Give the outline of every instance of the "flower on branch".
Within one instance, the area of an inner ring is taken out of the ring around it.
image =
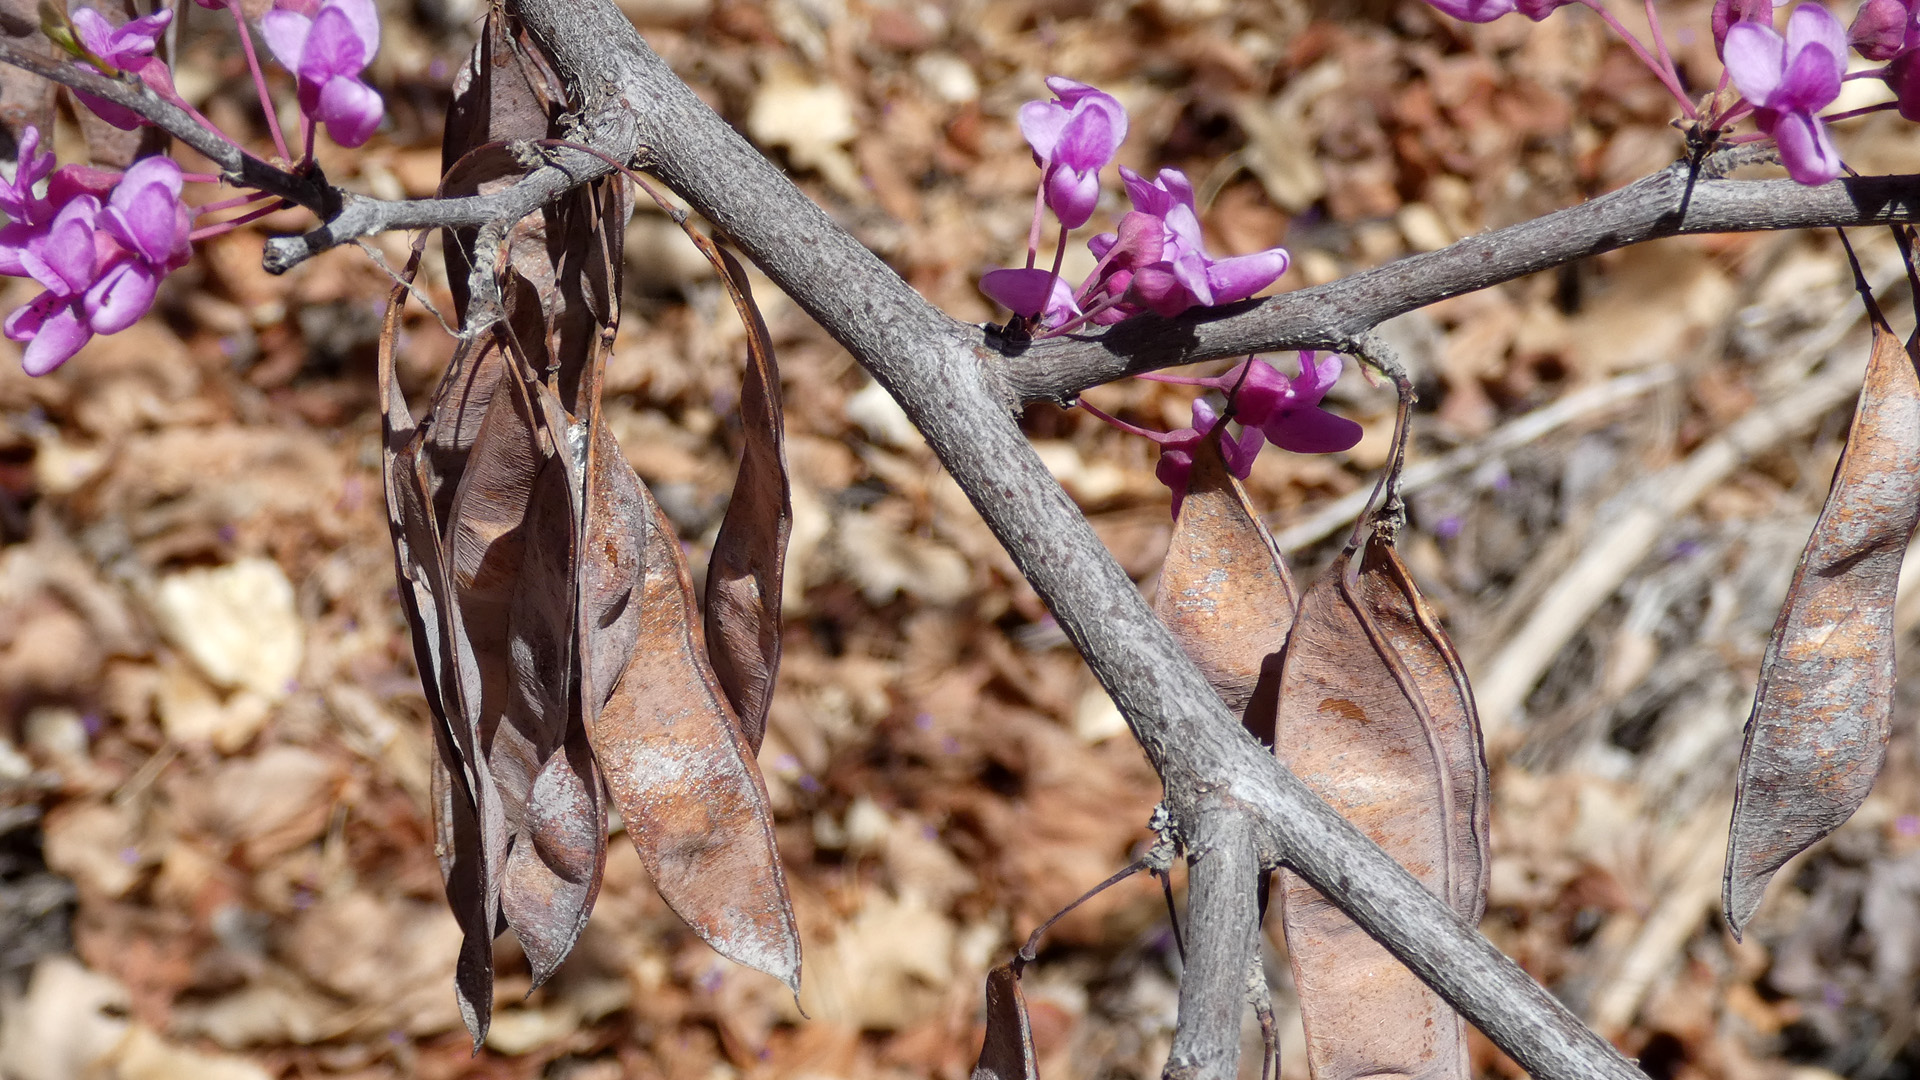
[[[12,340],[26,343],[22,365],[29,375],[44,375],[72,357],[93,335],[116,333],[134,324],[152,305],[161,278],[188,260],[191,214],[180,198],[184,180],[178,166],[168,157],[149,157],[131,167],[112,190],[105,204],[89,190],[98,170],[84,170],[63,183],[56,173],[48,201],[59,204],[45,227],[17,224],[0,232],[0,273],[34,278],[46,291],[5,319],[4,334]]]
[[[1071,288],[1059,277],[1045,270],[1027,268],[1023,269],[998,269],[987,272],[981,279],[980,288],[986,295],[1015,313],[1045,328],[1058,327],[1080,316],[1082,312],[1075,299]]]
[[[1427,0],[1433,7],[1450,16],[1463,21],[1478,23],[1490,22],[1516,11],[1535,21],[1541,21],[1555,10],[1576,0]]]
[[[1194,453],[1204,439],[1216,436],[1229,470],[1236,478],[1246,479],[1261,445],[1261,434],[1256,430],[1246,428],[1238,438],[1230,435],[1221,423],[1217,412],[1209,402],[1202,398],[1193,400],[1193,425],[1170,433],[1142,432],[1162,447],[1156,467],[1156,477],[1171,490],[1171,514],[1177,519],[1191,480]]]
[[[1229,386],[1240,385],[1234,399],[1237,419],[1245,426],[1259,430],[1267,440],[1285,450],[1297,453],[1327,453],[1348,450],[1358,442],[1363,432],[1360,424],[1322,409],[1319,404],[1338,379],[1345,365],[1337,353],[1322,357],[1310,350],[1300,353],[1298,374],[1289,379],[1265,361],[1247,361],[1218,378]]]
[[[1164,169],[1152,182],[1122,166],[1121,172],[1135,210],[1124,217],[1117,232],[1096,237],[1088,245],[1101,262],[1079,293],[1081,306],[1089,310],[1102,303],[1112,304],[1093,318],[1094,322],[1114,323],[1148,309],[1163,316],[1175,316],[1194,306],[1211,306],[1247,299],[1277,280],[1289,267],[1289,255],[1279,247],[1244,256],[1215,259],[1204,250],[1191,182],[1177,169]]]
[[[1067,230],[1086,224],[1097,204],[1099,192],[1098,172],[1112,160],[1128,131],[1128,114],[1115,98],[1088,85],[1054,75],[1045,81],[1057,98],[1052,101],[1029,101],[1019,109],[1019,125],[1042,170],[1045,202]]]
[[[18,229],[41,224],[51,213],[48,200],[35,194],[34,188],[52,172],[56,159],[52,152],[40,150],[41,137],[37,127],[29,125],[22,132],[18,143],[16,172],[11,181],[0,182],[0,209],[11,222],[7,230]],[[0,244],[4,244],[5,230],[0,230]]]
[[[164,99],[177,105],[186,105],[175,89],[168,66],[155,53],[158,40],[172,20],[173,11],[165,9],[116,27],[96,11],[81,7],[70,13],[74,36],[88,61],[111,70],[133,75]],[[75,89],[76,96],[104,121],[121,130],[132,130],[150,122],[127,107]]]
[[[1848,40],[1851,46],[1865,58],[1875,61],[1886,61],[1898,54],[1905,45],[1912,19],[1907,0],[1867,0],[1860,7],[1848,31]]]
[[[1770,28],[1773,24],[1774,0],[1716,0],[1710,16],[1710,23],[1715,43],[1716,53],[1724,59],[1725,42],[1730,27],[1742,22],[1753,22]]]
[[[1838,97],[1846,69],[1847,33],[1830,11],[1806,3],[1793,10],[1784,38],[1765,23],[1739,20],[1727,28],[1724,60],[1732,81],[1747,101],[1755,106],[1755,121],[1762,131],[1774,137],[1786,169],[1793,178],[1803,184],[1821,184],[1833,180],[1840,173],[1841,161],[1817,112]]]
[[[381,24],[372,0],[283,0],[261,19],[262,34],[276,59],[298,77],[298,100],[303,113],[313,122],[325,125],[332,140],[345,147],[358,147],[370,138],[384,117],[384,105],[378,93],[361,80],[361,75],[378,50]]]

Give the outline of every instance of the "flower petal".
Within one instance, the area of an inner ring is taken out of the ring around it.
[[[1270,285],[1286,272],[1290,263],[1289,255],[1283,248],[1273,248],[1262,252],[1220,260],[1207,267],[1207,278],[1214,295],[1214,304],[1222,304],[1247,299]]]
[[[1016,314],[1029,318],[1036,318],[1045,310],[1052,295],[1052,284],[1056,279],[1047,271],[1034,268],[1021,269],[995,269],[982,276],[979,286],[983,293]]]
[[[86,321],[93,332],[105,334],[117,333],[136,323],[152,305],[160,278],[149,265],[137,259],[129,259],[110,270],[83,295],[82,306]]]
[[[1168,446],[1163,448],[1155,470],[1157,479],[1171,490],[1172,498],[1172,516],[1177,519],[1189,486],[1193,462],[1190,450],[1178,447]]]
[[[338,77],[327,82],[322,88],[315,116],[325,124],[332,140],[345,148],[361,146],[377,131],[384,116],[383,102],[378,92],[355,78]]]
[[[87,51],[103,59],[109,59],[107,54],[112,50],[111,40],[113,27],[101,14],[89,8],[81,7],[72,10],[70,17],[76,38]]]
[[[93,335],[76,314],[75,305],[68,303],[52,311],[40,322],[23,353],[22,368],[29,375],[40,376],[50,372],[72,357]],[[10,319],[8,329],[11,337],[13,326]]]
[[[1824,107],[1838,97],[1845,71],[1844,53],[1831,53],[1823,44],[1815,43],[1807,46],[1795,54],[1770,102],[1771,107],[1783,110],[1814,112]]]
[[[1098,204],[1099,188],[1098,172],[1094,171],[1080,171],[1057,162],[1050,167],[1046,175],[1046,204],[1054,213],[1064,228],[1073,229],[1084,225],[1091,217]]]
[[[1801,112],[1783,113],[1772,132],[1780,151],[1782,163],[1792,178],[1801,184],[1812,185],[1824,184],[1837,178],[1841,170],[1841,160],[1830,139],[1824,123],[1816,117]]]
[[[373,0],[333,0],[327,6],[339,11],[347,18],[362,46],[364,59],[363,63],[371,61],[379,50],[381,31],[379,15]]]
[[[1109,163],[1117,150],[1118,144],[1110,117],[1103,110],[1084,106],[1076,109],[1062,130],[1052,158],[1054,162],[1082,171],[1097,171]]]
[[[1018,122],[1023,135],[1039,161],[1044,164],[1051,163],[1062,132],[1071,119],[1071,112],[1054,101],[1028,101],[1018,110]]]
[[[1790,14],[1785,35],[1788,54],[1793,55],[1810,46],[1819,45],[1840,63],[1844,73],[1844,60],[1848,47],[1847,32],[1837,17],[1824,7],[1817,4],[1801,4]]]
[[[1515,0],[1427,0],[1431,5],[1442,12],[1462,21],[1478,23],[1490,22],[1516,10]]]
[[[1358,423],[1315,407],[1288,411],[1270,420],[1263,430],[1268,440],[1285,450],[1297,453],[1328,453],[1348,450],[1360,440],[1363,430]]]
[[[368,59],[362,41],[348,16],[337,5],[323,8],[314,20],[306,39],[297,73],[301,80],[321,87],[335,77],[357,77],[365,67]]]
[[[1780,84],[1785,70],[1786,41],[1770,27],[1749,21],[1734,22],[1728,29],[1724,49],[1724,59],[1727,72],[1744,99],[1757,106],[1764,106]]]
[[[296,12],[276,9],[265,13],[260,20],[261,33],[275,59],[287,70],[297,72],[312,25],[312,20]]]

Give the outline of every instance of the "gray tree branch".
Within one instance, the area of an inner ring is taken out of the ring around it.
[[[1215,696],[1032,449],[1012,417],[1017,397],[1003,361],[976,330],[939,312],[843,230],[685,86],[607,0],[513,0],[509,7],[547,47],[587,115],[628,111],[647,152],[643,164],[737,244],[900,402],[1110,693],[1164,781],[1169,809],[1184,836],[1213,838],[1207,856],[1219,866],[1288,864],[1335,900],[1524,1066],[1543,1078],[1638,1077],[1631,1065],[1259,747]],[[1239,1048],[1224,1026],[1195,1016],[1183,995],[1181,1047],[1194,1077],[1233,1077]],[[1236,1017],[1244,953],[1218,976],[1234,985]],[[1226,934],[1237,918],[1219,919]]]
[[[1885,224],[1920,221],[1920,175],[1845,178],[1814,188],[1788,180],[1729,180],[1708,173],[1692,181],[1685,161],[1585,203],[1318,286],[1229,307],[1195,310],[1173,320],[1147,316],[1120,323],[1101,335],[1076,335],[1010,347],[1009,378],[1021,402],[1067,402],[1089,387],[1158,368],[1267,351],[1317,349],[1353,352],[1355,339],[1388,319],[1439,301],[1633,244],[1675,235]]]

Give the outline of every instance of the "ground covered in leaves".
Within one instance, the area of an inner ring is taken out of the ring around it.
[[[450,987],[459,934],[442,900],[428,811],[428,719],[395,595],[381,503],[373,338],[404,237],[332,253],[278,279],[258,268],[263,237],[303,225],[293,211],[205,244],[146,320],[38,381],[0,354],[0,1076],[66,1078],[966,1076],[978,1047],[983,975],[1037,923],[1133,857],[1158,788],[1115,711],[897,408],[775,289],[758,289],[781,354],[795,486],[785,659],[762,758],[805,943],[805,988],[797,1006],[773,980],[720,961],[663,907],[629,846],[615,841],[594,920],[562,973],[533,995],[511,937],[502,940],[501,1005],[485,1048],[471,1054]],[[1448,620],[1481,690],[1494,773],[1494,881],[1484,930],[1657,1077],[1902,1077],[1920,1069],[1920,811],[1911,678],[1902,684],[1892,759],[1878,791],[1852,823],[1785,871],[1744,944],[1716,916],[1733,765],[1766,637],[1837,456],[1868,343],[1838,246],[1827,236],[1759,235],[1660,242],[1433,307],[1387,326],[1420,383],[1407,559]],[[1216,252],[1290,246],[1294,289],[1576,202],[1660,168],[1684,151],[1670,101],[1584,11],[1461,29],[1411,1],[1354,5],[1216,0],[621,0],[656,50],[915,286],[962,319],[994,318],[973,281],[1021,256],[1036,176],[1011,117],[1052,72],[1101,84],[1134,112],[1123,163],[1193,174]],[[628,314],[607,378],[608,421],[700,562],[726,503],[744,342],[721,288],[663,215],[643,209],[628,230]],[[1171,1034],[1180,958],[1157,886],[1134,880],[1063,920],[1024,982],[1046,1078],[1156,1076]],[[392,121],[363,152],[323,157],[330,176],[382,196],[432,192],[447,77],[479,25],[477,0],[389,4],[387,40],[373,71]],[[1035,443],[1129,571],[1150,590],[1170,525],[1148,443],[1046,406],[1027,418]],[[1307,580],[1331,557],[1340,499],[1368,487],[1388,445],[1392,395],[1349,372],[1329,402],[1369,432],[1351,453],[1314,459],[1266,450],[1247,485]],[[230,37],[196,10],[180,89],[233,131],[258,129]],[[1920,135],[1884,113],[1841,130],[1841,150],[1862,173],[1920,170]],[[1162,429],[1186,424],[1188,394],[1141,382],[1088,393],[1104,409]],[[417,401],[452,351],[430,314],[407,320],[400,372]],[[1716,79],[1704,4],[1669,5],[1667,24],[1695,81]],[[1306,1076],[1286,962],[1275,941],[1268,969],[1282,1001],[1285,1076]],[[1892,243],[1863,236],[1865,260],[1903,326]],[[1487,1075],[1517,1075],[1483,1040],[1476,1058]],[[1920,603],[1898,617],[1909,647]],[[0,307],[33,292],[11,278]]]

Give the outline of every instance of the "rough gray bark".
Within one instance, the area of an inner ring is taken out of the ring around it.
[[[1217,868],[1286,863],[1331,897],[1531,1072],[1544,1077],[1638,1077],[1631,1065],[1259,747],[1214,695],[1021,434],[1012,413],[1018,397],[1005,363],[976,330],[937,311],[825,214],[678,80],[607,0],[513,0],[511,7],[550,50],[569,85],[579,88],[584,114],[631,113],[634,143],[600,147],[617,157],[643,144],[642,164],[733,240],[897,399],[1051,610],[1121,710],[1165,783],[1168,808],[1181,835],[1201,839]],[[1181,995],[1179,1047],[1187,1076],[1231,1078],[1238,1063],[1237,1027],[1217,1020],[1242,1013],[1244,952],[1221,972],[1188,970],[1200,986]],[[1194,943],[1208,954],[1242,936],[1241,920],[1227,911]]]

